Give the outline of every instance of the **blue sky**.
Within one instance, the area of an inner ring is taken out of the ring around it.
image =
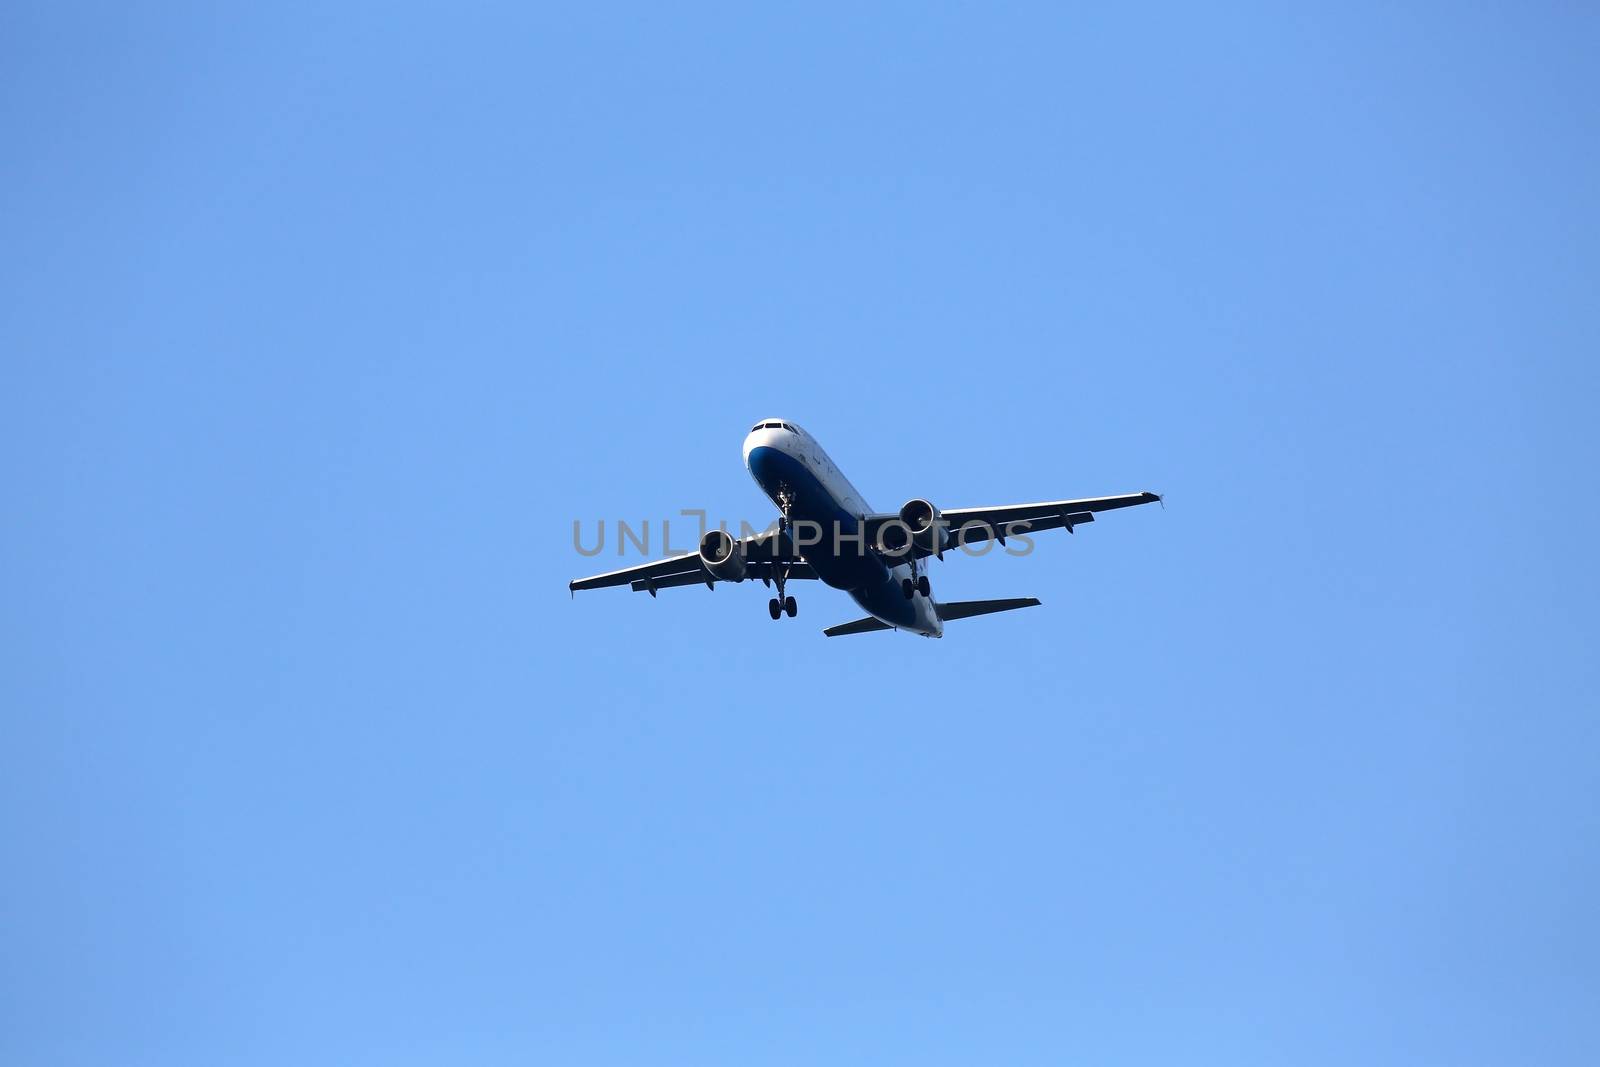
[[[1195,9],[592,7],[11,5],[0,15],[0,443],[7,521],[0,525],[0,1059],[20,1064],[543,1063],[1594,1063],[1600,1056],[1600,801],[1594,553],[1600,19],[1580,5],[1210,5]],[[922,495],[947,507],[1157,489],[1169,502],[1042,538],[1031,557],[949,561],[932,576],[942,598],[1038,595],[1043,609],[952,625],[944,641],[818,633],[859,613],[842,593],[802,588],[798,621],[769,622],[760,586],[567,596],[567,579],[607,567],[573,553],[572,521],[666,518],[689,506],[764,525],[772,512],[739,463],[742,433],[765,415],[805,424],[879,509]]]

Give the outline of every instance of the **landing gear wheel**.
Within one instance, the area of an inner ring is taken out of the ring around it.
[[[777,596],[769,601],[769,613],[772,619],[776,620],[785,613],[792,618],[797,615],[797,605],[794,597],[785,595],[785,587],[788,576],[788,564],[776,570],[774,577]],[[787,506],[785,506],[784,513],[787,520]]]
[[[916,591],[916,587],[910,578],[906,578],[902,580],[901,585],[904,598],[908,600],[912,599]]]
[[[930,584],[927,575],[922,575],[917,578],[917,589],[924,598],[930,596]]]

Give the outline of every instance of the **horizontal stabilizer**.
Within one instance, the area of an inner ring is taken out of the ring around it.
[[[855,621],[826,628],[823,632],[827,637],[850,635],[892,629],[890,625],[870,616]]]
[[[949,621],[1041,605],[1037,598],[1020,598],[970,601],[939,604],[937,610],[941,620]]]

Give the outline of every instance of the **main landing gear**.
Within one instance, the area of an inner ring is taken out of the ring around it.
[[[786,613],[791,619],[797,615],[797,604],[795,598],[791,596],[769,599],[769,614],[772,619],[776,620]]]
[[[904,598],[909,600],[919,593],[925,597],[930,596],[930,583],[926,574],[922,574],[902,579],[901,587]]]

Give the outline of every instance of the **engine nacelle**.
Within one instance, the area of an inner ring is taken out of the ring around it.
[[[739,582],[745,577],[746,559],[738,549],[738,543],[728,532],[719,528],[708,531],[701,540],[698,553],[705,568],[716,579],[732,582]]]
[[[925,553],[940,554],[949,547],[951,540],[949,531],[942,523],[940,510],[929,501],[922,499],[913,499],[900,508],[899,517],[909,531],[912,544]]]

